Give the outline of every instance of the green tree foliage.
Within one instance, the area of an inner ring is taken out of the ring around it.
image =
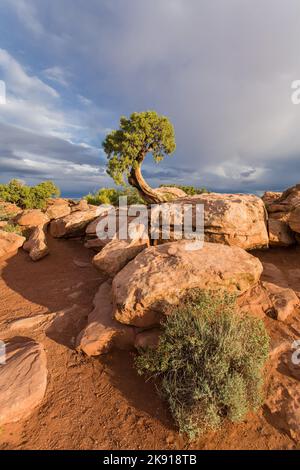
[[[85,198],[89,204],[97,205],[106,204],[117,206],[119,203],[119,197],[123,196],[127,196],[127,205],[140,204],[145,204],[145,202],[136,189],[131,187],[125,187],[124,189],[106,188],[102,188],[93,194],[88,194]]]
[[[137,356],[136,363],[139,373],[158,378],[160,390],[168,402],[171,412],[179,427],[181,432],[186,433],[192,438],[207,430],[219,427],[225,418],[235,422],[243,420],[248,411],[257,409],[262,403],[263,368],[267,359],[269,350],[269,338],[262,321],[249,315],[238,314],[235,310],[235,298],[231,295],[222,292],[217,293],[194,290],[166,319],[157,349],[148,349]]]
[[[151,153],[156,162],[161,161],[165,156],[173,153],[176,149],[174,128],[167,117],[159,115],[154,111],[147,111],[145,112],[136,113],[131,114],[130,118],[121,117],[120,122],[120,128],[109,133],[103,143],[103,147],[108,159],[107,173],[112,177],[117,185],[124,184],[124,176],[128,177],[128,182],[139,191],[144,199],[148,202],[161,202],[162,196],[157,195],[151,187],[144,180],[141,173],[141,166],[146,156]]]
[[[42,182],[35,186],[27,186],[17,179],[13,179],[7,184],[0,184],[0,199],[15,204],[21,208],[25,209],[34,208],[44,208],[46,204],[46,200],[51,197],[59,196],[60,192],[59,190],[53,182],[49,181]]]

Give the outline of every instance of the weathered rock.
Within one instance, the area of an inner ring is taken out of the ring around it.
[[[241,295],[237,302],[239,310],[257,317],[263,318],[267,315],[283,322],[287,320],[289,316],[295,312],[295,310],[299,305],[299,300],[297,295],[292,289],[284,287],[268,282],[259,282],[258,284]]]
[[[279,212],[284,213],[288,213],[294,210],[298,206],[300,205],[300,183],[283,192],[281,196],[277,199],[267,205],[268,212],[273,214]]]
[[[29,338],[17,337],[8,341],[5,348],[6,352],[6,363],[0,366],[0,425],[15,422],[27,418],[41,402],[44,396],[47,384],[47,377],[46,356],[42,345]]]
[[[155,189],[155,192],[162,195],[166,194],[168,196],[173,199],[177,199],[178,198],[187,196],[187,195],[182,189],[175,187],[165,186],[167,187],[160,187]]]
[[[288,223],[289,223],[290,228],[295,232],[299,234],[300,234],[300,205],[294,209],[290,214]]]
[[[83,199],[79,202],[70,207],[72,212],[79,211],[85,211],[90,209],[88,202],[84,199]]]
[[[67,203],[64,204],[62,203],[58,204],[53,204],[48,207],[46,211],[46,214],[50,221],[51,220],[52,220],[67,216],[71,213],[71,209]]]
[[[274,203],[282,196],[282,192],[274,192],[268,191],[263,194],[262,199],[268,209],[268,206]]]
[[[1,229],[8,225],[8,221],[0,221],[0,229]]]
[[[54,238],[71,237],[76,237],[84,234],[86,227],[91,221],[97,217],[97,209],[90,209],[85,211],[76,211],[65,217],[55,220],[50,223],[50,233]]]
[[[101,273],[113,278],[125,265],[142,251],[149,246],[149,238],[142,238],[138,237],[131,240],[122,240],[116,239],[109,242],[101,251],[101,252],[94,256],[93,260],[93,264]],[[140,234],[142,237],[143,227],[141,227]]]
[[[293,245],[296,241],[294,236],[292,232],[287,223],[281,220],[271,218],[268,220],[269,240],[270,246],[280,246],[285,247]]]
[[[85,329],[81,332],[77,339],[77,348],[83,351],[89,356],[97,356],[108,352],[111,348],[115,347],[119,349],[126,349],[130,348],[134,345],[135,337],[135,328],[128,326],[122,325],[112,318],[112,302],[111,283],[105,282],[100,287],[94,299],[94,310],[88,315],[88,324]]]
[[[43,226],[49,222],[49,219],[47,215],[40,210],[38,209],[28,209],[30,210],[25,210],[21,213],[16,216],[14,220],[18,225],[28,227]]]
[[[300,438],[300,385],[299,381],[287,381],[282,379],[282,375],[274,372],[274,377],[272,377],[271,385],[269,388],[268,396],[266,402],[266,406],[270,413],[271,418],[274,416],[276,420],[276,427],[286,432],[292,438],[298,442]]]
[[[55,315],[55,313],[50,313],[48,314],[41,314],[35,315],[31,317],[19,318],[10,322],[6,322],[3,326],[5,333],[9,332],[10,333],[21,330],[32,330],[42,326],[48,323]]]
[[[153,326],[159,323],[162,317],[162,313],[167,310],[168,306],[177,303],[185,292],[191,288],[210,289],[216,289],[223,288],[233,292],[242,293],[257,283],[262,272],[262,264],[258,259],[238,247],[229,247],[221,244],[205,243],[201,250],[197,242],[182,240],[175,242],[148,248],[142,252],[116,275],[113,281],[114,315],[117,320],[125,324],[130,324],[140,327],[146,327]]]
[[[12,217],[20,213],[24,211],[15,204],[0,200],[0,212],[6,215],[8,215]]]
[[[272,312],[270,312],[270,316],[274,317],[276,319],[284,322],[289,316],[295,312],[295,310],[299,305],[299,300],[296,294],[292,289],[288,288],[284,288],[274,284],[267,282],[262,282],[263,286],[266,290],[272,305]]]
[[[26,238],[15,233],[11,232],[7,232],[3,230],[0,229],[0,258],[4,256],[12,255],[16,253],[19,247],[23,246],[23,245],[26,240]]]
[[[209,193],[178,199],[175,204],[204,204],[204,221],[205,241],[241,247],[248,250],[258,248],[267,247],[269,243],[266,220],[266,210],[262,199],[254,195]]]
[[[46,241],[46,236],[43,227],[39,226],[34,228],[27,242],[25,242],[23,247],[25,251],[28,251],[30,257],[33,261],[37,261],[45,257],[49,252],[49,250]]]

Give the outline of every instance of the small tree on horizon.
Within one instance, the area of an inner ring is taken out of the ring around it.
[[[120,129],[112,131],[107,135],[103,143],[103,148],[108,158],[107,172],[118,185],[124,184],[124,176],[128,177],[128,183],[137,189],[146,202],[153,203],[163,202],[169,200],[163,194],[159,194],[149,186],[142,176],[141,167],[144,160],[147,154],[152,154],[153,158],[156,162],[160,162],[165,156],[170,155],[174,152],[176,147],[174,127],[166,116],[159,115],[155,111],[133,112],[129,118],[123,117],[120,118]]]

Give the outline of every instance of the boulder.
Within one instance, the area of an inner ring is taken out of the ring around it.
[[[76,211],[66,216],[56,220],[53,220],[50,224],[50,233],[54,238],[71,237],[76,237],[84,234],[87,225],[93,220],[97,217],[97,209],[90,209],[85,211]]]
[[[132,239],[124,240],[115,239],[110,241],[101,251],[101,252],[94,256],[93,260],[93,264],[101,273],[110,277],[114,277],[125,265],[142,251],[149,246],[149,238],[143,235],[144,226],[139,226],[139,231],[136,237]]]
[[[47,215],[40,210],[38,209],[28,209],[30,210],[25,210],[23,211],[14,218],[14,220],[17,224],[21,226],[28,227],[43,226],[49,222],[49,219]]]
[[[300,204],[300,183],[283,192],[281,196],[277,198],[272,202],[270,201],[267,207],[269,213],[274,213],[278,212],[287,213],[292,211],[296,207]]]
[[[23,245],[26,240],[26,238],[15,233],[11,232],[7,232],[3,230],[0,229],[0,258],[4,256],[11,255],[15,254],[19,248]]]
[[[171,187],[165,186],[167,187],[160,187],[155,189],[155,192],[162,195],[166,194],[168,197],[169,195],[172,200],[172,198],[175,199],[187,196],[187,195],[182,189],[175,187]]]
[[[298,234],[300,234],[300,205],[294,209],[290,214],[288,222],[291,229]]]
[[[6,342],[5,347],[5,351],[6,363],[0,365],[0,425],[14,422],[28,418],[33,411],[42,401],[46,390],[47,382],[47,376],[46,355],[42,345],[29,338],[21,337],[15,337]]]
[[[261,261],[240,248],[211,243],[205,243],[203,248],[199,248],[199,244],[195,241],[183,240],[148,248],[139,254],[116,275],[113,281],[114,317],[122,323],[134,325],[138,327],[150,327],[159,324],[163,313],[167,311],[169,306],[178,303],[184,293],[192,288],[209,289],[225,289],[240,294],[250,288],[258,282],[263,269]]]
[[[55,204],[53,204],[48,207],[46,211],[46,214],[50,221],[51,220],[52,220],[67,216],[71,213],[71,209],[67,203],[63,204],[63,203]]]
[[[282,192],[274,192],[268,191],[263,194],[262,199],[267,208],[270,205],[277,201],[282,195]]]
[[[266,219],[266,210],[262,199],[254,195],[236,194],[226,194],[210,193],[182,198],[174,202],[181,204],[200,204],[204,205],[204,223],[205,241],[216,243],[220,243],[232,246],[237,246],[249,250],[259,248],[267,247],[269,243]]]
[[[90,209],[88,202],[84,199],[82,199],[77,203],[71,206],[71,210],[72,212],[79,211],[85,211]]]
[[[269,311],[269,315],[278,320],[285,322],[291,314],[295,313],[297,307],[299,307],[299,300],[297,295],[292,289],[279,286],[275,284],[267,282],[263,282],[263,287],[266,289],[268,297],[270,300],[272,308]]]
[[[270,246],[280,246],[285,247],[293,245],[296,241],[294,236],[289,226],[285,221],[271,218],[268,221],[269,240]],[[300,223],[300,218],[299,221]]]
[[[46,241],[46,237],[44,229],[42,226],[39,226],[34,228],[27,242],[25,242],[23,247],[25,251],[28,251],[30,257],[33,261],[37,261],[41,259],[47,255],[49,251]]]
[[[3,214],[7,215],[11,217],[12,217],[24,211],[15,204],[3,201],[4,200],[0,200],[0,213]]]
[[[88,323],[85,329],[80,334],[77,339],[77,349],[81,350],[89,356],[97,356],[108,352],[113,347],[120,349],[129,349],[134,345],[135,337],[135,328],[128,326],[122,325],[113,319],[112,312],[113,308],[112,303],[111,283],[105,282],[100,287],[94,299],[94,310],[88,315]]]

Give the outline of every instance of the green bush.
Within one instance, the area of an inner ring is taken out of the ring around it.
[[[93,194],[88,194],[85,198],[89,204],[97,205],[106,204],[117,206],[119,202],[119,196],[127,196],[127,205],[140,204],[145,204],[145,202],[139,194],[136,188],[126,187],[122,190],[113,188],[103,188],[99,190]]]
[[[59,196],[60,192],[53,182],[49,181],[43,182],[35,186],[27,186],[18,180],[14,179],[7,184],[0,184],[0,199],[1,199],[7,202],[13,203],[23,209],[31,209],[35,208],[42,209],[46,206],[46,201],[49,197]]]
[[[186,194],[191,196],[204,193],[208,193],[207,189],[205,187],[199,188],[193,186],[185,185],[170,184],[166,184],[164,185],[160,185],[160,187],[165,187],[165,186],[178,188],[179,189],[183,190]]]
[[[136,357],[136,365],[139,373],[159,379],[158,384],[159,389],[168,402],[170,410],[182,433],[187,433],[191,439],[210,429],[218,428],[226,417],[232,421],[241,421],[250,410],[255,410],[262,404],[263,368],[268,357],[269,345],[269,338],[262,321],[253,317],[236,313],[234,296],[221,292],[217,293],[194,290],[167,316],[157,349],[148,349]]]

